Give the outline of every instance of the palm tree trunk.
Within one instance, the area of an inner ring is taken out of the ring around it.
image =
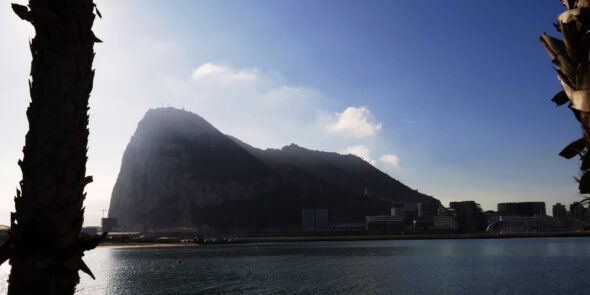
[[[92,68],[94,43],[99,41],[92,32],[95,5],[92,0],[30,0],[28,7],[13,4],[12,8],[19,17],[31,23],[37,32],[30,45],[32,56],[30,90],[31,102],[27,112],[29,130],[26,136],[23,160],[19,162],[23,177],[15,201],[16,212],[12,214],[8,257],[12,266],[9,278],[9,294],[73,294],[79,279],[78,270],[90,272],[82,260],[83,251],[94,248],[98,243],[99,237],[80,236],[84,211],[83,204],[85,197],[84,186],[93,180],[86,173],[88,130],[88,102],[93,83],[94,72]]]
[[[552,100],[559,106],[567,103],[577,119],[581,124],[583,137],[573,142],[559,154],[568,159],[578,155],[582,157],[581,172],[582,178],[578,179],[580,194],[590,193],[590,158],[586,155],[590,147],[590,63],[589,59],[590,47],[590,37],[587,33],[590,29],[590,0],[560,0],[569,9],[559,15],[556,27],[563,37],[563,41],[542,33],[540,40],[553,59],[552,63],[557,67],[558,78],[564,90],[554,96]]]

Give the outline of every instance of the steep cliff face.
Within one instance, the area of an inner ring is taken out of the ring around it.
[[[292,144],[280,150],[262,150],[254,148],[234,138],[223,134],[202,118],[189,112],[170,108],[149,110],[141,121],[124,154],[120,172],[112,194],[108,217],[117,217],[121,225],[148,224],[156,228],[176,226],[194,226],[198,225],[233,226],[237,223],[244,226],[295,226],[299,223],[301,208],[329,208],[331,218],[338,220],[362,220],[365,215],[388,213],[392,201],[422,201],[440,203],[436,199],[423,195],[395,180],[357,157],[308,150]]]
[[[112,193],[109,216],[118,218],[121,224],[145,223],[164,226],[192,224],[192,208],[200,208],[208,205],[225,203],[232,200],[254,198],[267,189],[271,181],[272,170],[255,157],[220,132],[203,119],[192,113],[171,108],[149,110],[141,121],[124,154],[120,172]]]

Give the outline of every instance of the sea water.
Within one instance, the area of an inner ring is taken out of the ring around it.
[[[99,248],[88,252],[84,258],[96,276],[96,281],[83,273],[76,294],[445,294],[590,294],[590,238],[524,238],[502,239],[447,240],[362,241],[344,242],[300,242],[141,248]],[[0,266],[0,276],[5,283],[10,269],[7,264]],[[6,293],[7,285],[2,283],[0,293]]]

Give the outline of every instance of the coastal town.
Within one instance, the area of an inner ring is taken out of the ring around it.
[[[303,238],[342,237],[363,237],[369,239],[376,236],[404,236],[408,238],[414,236],[422,238],[461,237],[472,235],[474,237],[522,236],[522,234],[538,234],[561,235],[571,233],[583,234],[590,226],[590,207],[585,206],[580,202],[573,203],[568,206],[559,203],[552,205],[551,212],[547,212],[545,202],[517,202],[497,203],[497,211],[489,210],[484,212],[476,201],[452,201],[448,207],[434,206],[429,203],[394,203],[391,207],[389,215],[366,216],[364,221],[338,221],[331,217],[328,209],[301,209],[301,227],[241,228],[237,226],[233,228],[217,228],[206,225],[191,227],[153,228],[143,223],[133,226],[119,226],[117,218],[102,218],[102,226],[83,227],[83,232],[90,234],[107,233],[106,243],[156,242],[161,243],[196,243],[240,241],[244,242],[267,238]]]

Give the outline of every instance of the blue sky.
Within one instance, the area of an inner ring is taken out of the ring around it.
[[[498,202],[535,200],[547,202],[548,213],[555,202],[570,203],[579,198],[573,178],[577,173],[579,160],[566,160],[557,156],[560,150],[582,135],[578,123],[566,107],[556,108],[549,99],[560,89],[548,55],[538,40],[541,31],[558,36],[552,24],[563,8],[558,0],[498,1],[172,1],[129,1],[95,0],[104,17],[95,23],[95,32],[105,42],[96,46],[96,78],[91,100],[91,129],[88,171],[96,180],[88,187],[87,224],[97,224],[108,203],[124,149],[137,124],[147,109],[167,105],[186,108],[202,116],[221,130],[258,147],[280,147],[293,142],[312,149],[358,154],[395,178],[442,201],[475,200],[486,209],[494,209]],[[8,4],[0,8],[0,38],[5,41],[0,50],[0,130],[7,140],[0,147],[0,191],[4,197],[0,204],[0,224],[7,224],[15,188],[21,177],[17,165],[27,128],[25,112],[28,103],[27,78],[30,59],[26,41],[35,34],[31,27],[12,14]]]

